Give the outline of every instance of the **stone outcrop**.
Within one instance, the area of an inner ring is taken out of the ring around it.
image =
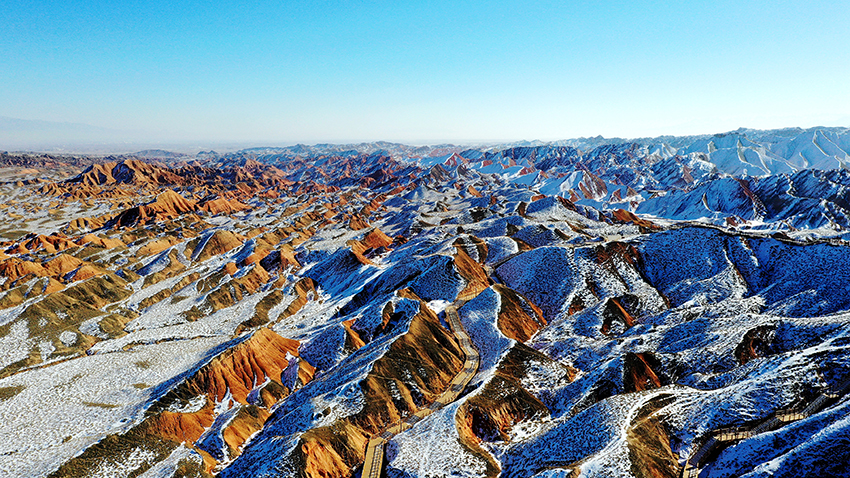
[[[541,328],[547,323],[540,309],[517,292],[501,284],[494,284],[493,288],[500,294],[501,302],[498,318],[497,325],[501,332],[507,337],[522,342],[526,342]]]
[[[601,333],[606,335],[611,334],[615,323],[626,329],[633,326],[636,322],[634,317],[628,312],[624,306],[622,298],[607,298],[603,311],[603,323],[601,327]]]
[[[633,224],[639,227],[643,231],[660,230],[662,227],[648,220],[641,218],[629,211],[622,209],[614,209],[611,214],[613,221],[623,224]]]
[[[776,327],[771,325],[762,325],[747,331],[741,341],[736,347],[734,351],[735,356],[739,364],[743,365],[756,358],[765,357],[776,354],[780,351],[775,341],[776,332]]]
[[[351,240],[347,243],[356,259],[363,264],[370,264],[373,262],[368,258],[376,253],[386,249],[393,244],[393,240],[379,229],[375,228],[365,234],[361,240]]]
[[[663,370],[663,366],[658,358],[651,352],[646,352],[636,353],[630,352],[625,355],[624,361],[623,380],[623,387],[625,392],[632,392],[653,389],[669,384],[669,380]]]

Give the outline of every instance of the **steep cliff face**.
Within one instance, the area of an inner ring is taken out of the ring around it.
[[[201,262],[209,259],[212,257],[228,252],[242,245],[244,238],[227,230],[217,230],[203,245],[201,251],[195,251],[194,255],[196,260]]]
[[[776,326],[772,325],[762,325],[747,331],[741,341],[735,349],[734,353],[736,358],[742,366],[751,360],[772,355],[780,352],[780,348],[776,343]]]
[[[528,341],[538,330],[546,325],[546,321],[538,307],[513,290],[500,284],[494,284],[493,288],[501,295],[501,304],[497,324],[500,331],[507,337],[522,342]]]
[[[375,254],[385,250],[393,244],[393,240],[379,229],[375,228],[365,234],[361,240],[352,240],[347,243],[357,260],[365,265],[369,265],[373,262],[368,258]]]
[[[632,244],[616,241],[612,241],[602,245],[598,246],[594,248],[596,259],[598,265],[605,268],[613,273],[616,271],[614,261],[618,260],[628,265],[639,269],[643,267],[644,262],[639,250]]]
[[[220,402],[228,392],[236,401],[246,404],[249,392],[267,379],[280,383],[281,372],[289,365],[290,358],[298,355],[299,342],[287,339],[266,328],[260,328],[247,340],[217,357],[182,385],[192,393],[206,393],[212,401]]]
[[[454,264],[457,271],[466,282],[465,286],[456,297],[460,300],[469,300],[475,297],[490,285],[491,281],[482,263],[487,256],[487,248],[483,241],[477,240],[477,244],[472,244],[474,253],[480,260],[473,259],[467,250],[467,245],[461,242],[455,241],[455,249]]]
[[[352,327],[356,321],[356,319],[351,319],[342,322],[345,332],[345,350],[349,352],[355,351],[365,345],[365,343],[356,331]]]
[[[602,334],[607,335],[611,333],[615,324],[619,325],[619,329],[623,330],[633,326],[636,322],[634,317],[624,307],[622,298],[607,298],[603,313],[603,323],[600,330]]]
[[[368,228],[370,226],[369,222],[364,219],[358,215],[354,215],[349,221],[349,226],[351,229],[356,231]]]
[[[669,380],[660,361],[652,352],[632,353],[631,352],[626,354],[624,361],[623,379],[625,392],[632,392],[653,389],[669,384]]]
[[[271,251],[259,260],[262,267],[271,272],[282,271],[289,268],[298,269],[301,265],[295,257],[292,245],[288,244],[284,244]]]
[[[629,224],[633,224],[639,227],[643,231],[660,230],[661,227],[648,220],[640,218],[633,213],[623,209],[615,209],[611,214],[613,220],[620,223]]]

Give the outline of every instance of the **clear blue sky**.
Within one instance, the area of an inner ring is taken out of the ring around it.
[[[7,1],[0,4],[0,116],[87,124],[115,129],[147,131],[151,139],[168,138],[295,142],[389,140],[413,142],[554,139],[593,135],[628,137],[721,132],[742,126],[759,128],[850,124],[850,1],[667,1],[506,2],[490,1],[366,2],[288,1],[223,3],[180,1]]]

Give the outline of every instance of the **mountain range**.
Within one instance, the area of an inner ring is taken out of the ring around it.
[[[0,476],[101,477],[480,477],[753,477],[849,476],[850,444],[850,294],[849,129],[812,128],[629,140],[588,138],[550,143],[412,146],[393,143],[297,146],[180,155],[158,150],[107,156],[4,153],[0,159]]]

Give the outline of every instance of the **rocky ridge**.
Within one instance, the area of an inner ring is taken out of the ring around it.
[[[476,373],[456,398],[387,441],[386,476],[675,476],[714,430],[757,423],[835,388],[847,379],[848,249],[843,235],[847,172],[816,160],[802,140],[762,144],[740,133],[665,149],[642,144],[519,146],[492,151],[434,147],[403,160],[378,152],[252,150],[158,163],[133,160],[96,163],[72,176],[0,183],[4,221],[0,235],[0,473],[12,476],[357,476],[371,437],[433,405],[465,363],[462,349],[448,327],[445,309],[452,303],[481,360]],[[699,463],[706,476],[811,476],[828,469],[819,456],[846,457],[847,410],[838,396],[818,412],[775,430],[786,446],[752,433]],[[718,151],[732,148],[748,159],[752,150],[777,164],[757,176],[733,168]],[[844,144],[840,131],[811,133],[817,144]],[[695,218],[694,207],[713,211]]]

